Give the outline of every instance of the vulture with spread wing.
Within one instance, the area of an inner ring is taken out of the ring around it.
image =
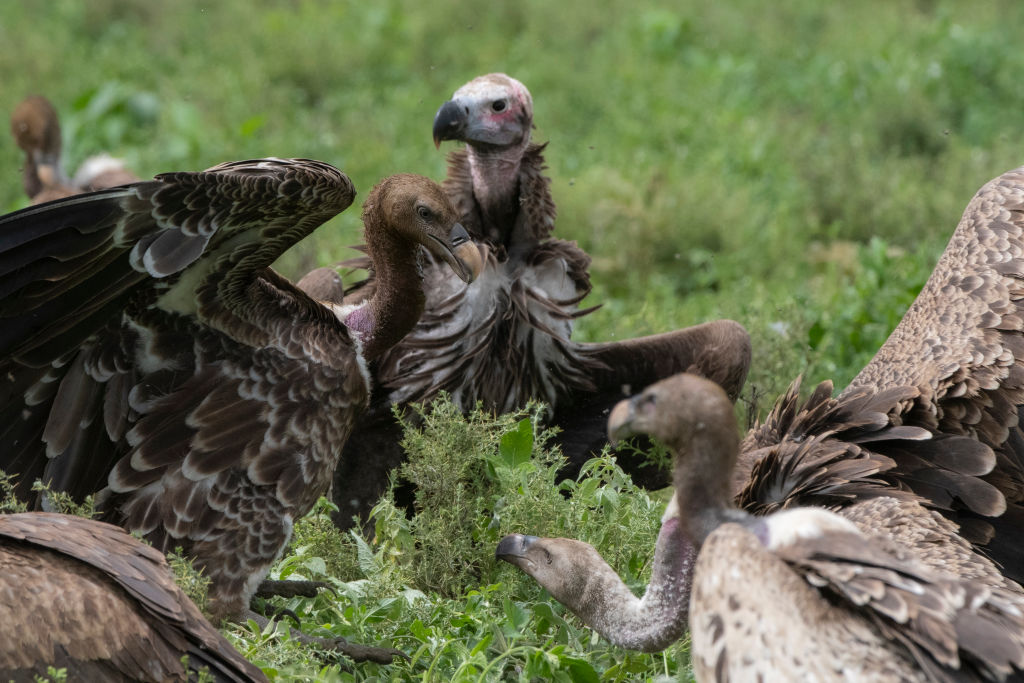
[[[615,437],[642,432],[664,440],[677,454],[676,495],[659,534],[651,583],[642,601],[633,596],[591,546],[571,540],[508,536],[499,545],[498,556],[520,566],[611,641],[639,649],[661,649],[681,634],[689,613],[696,667],[709,677],[808,675],[835,653],[842,666],[858,667],[858,656],[892,668],[862,671],[871,676],[923,670],[934,679],[1001,679],[1024,668],[1024,636],[1019,585],[1024,579],[1024,448],[1020,411],[1024,393],[1024,169],[1015,169],[986,184],[973,199],[929,281],[881,350],[836,399],[825,381],[801,405],[797,382],[738,446],[729,405],[717,405],[718,417],[699,412],[724,397],[693,378],[666,380],[616,408],[608,423]],[[869,639],[874,653],[836,653],[829,649],[854,636]],[[762,630],[794,633],[786,642],[753,643]],[[820,644],[819,661],[793,644]]]
[[[751,358],[747,332],[734,321],[717,321],[678,331],[614,343],[587,344],[570,341],[575,319],[595,309],[578,307],[589,291],[589,256],[574,243],[551,237],[556,215],[543,155],[546,146],[532,143],[533,101],[525,85],[502,73],[483,75],[460,87],[435,115],[433,141],[459,140],[467,146],[448,155],[448,176],[442,185],[484,257],[483,273],[470,285],[454,277],[435,260],[428,260],[425,270],[428,298],[423,318],[406,337],[371,366],[376,386],[374,405],[360,423],[334,478],[333,494],[340,511],[335,521],[347,527],[354,515],[365,515],[386,487],[389,472],[402,461],[401,436],[391,408],[430,400],[445,391],[464,412],[481,402],[490,411],[508,411],[524,406],[530,399],[543,400],[553,408],[553,423],[563,431],[557,439],[569,462],[563,476],[576,476],[583,463],[606,443],[604,424],[608,409],[630,390],[689,368],[719,382],[734,399],[742,388]],[[298,284],[318,298],[338,301],[342,294],[337,278],[330,269],[317,269]],[[620,462],[639,484],[654,488],[668,485],[669,474],[620,452]],[[374,292],[376,275],[346,296],[346,301],[360,301]],[[348,265],[370,266],[364,261],[350,261]]]
[[[341,308],[318,303],[268,267],[286,249],[352,203],[355,193],[349,178],[328,164],[307,160],[266,159],[222,164],[201,173],[164,173],[152,181],[60,200],[0,217],[0,434],[5,447],[0,456],[0,469],[19,476],[19,494],[28,498],[35,479],[80,497],[95,491],[105,519],[141,533],[161,550],[182,547],[211,580],[210,607],[215,617],[237,617],[290,539],[293,524],[326,492],[341,450],[370,394],[366,366],[402,337],[417,321],[424,303],[420,246],[469,281],[479,269],[479,255],[439,185],[418,175],[387,177],[371,191],[363,207],[366,244],[377,274],[377,290],[363,305]]]
[[[57,112],[49,100],[41,96],[30,96],[17,105],[11,117],[11,133],[19,147],[24,151],[25,157],[22,169],[23,185],[26,193],[35,204],[81,193],[114,187],[138,181],[138,177],[127,170],[121,161],[105,154],[89,157],[81,165],[72,180],[66,177],[61,163],[62,135]]]
[[[49,667],[65,669],[70,680],[111,681],[195,681],[204,669],[212,680],[244,683],[268,680],[261,670],[244,659],[208,621],[176,584],[162,553],[134,538],[117,526],[77,517],[42,512],[0,515],[0,680],[29,681],[47,677]]]

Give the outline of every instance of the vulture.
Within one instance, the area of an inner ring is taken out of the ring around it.
[[[47,98],[38,95],[28,97],[17,105],[11,117],[11,132],[17,144],[26,153],[22,170],[24,189],[29,198],[36,204],[77,194],[137,182],[139,178],[127,170],[121,161],[104,154],[90,157],[85,160],[72,179],[68,179],[64,173],[61,162],[62,140],[61,130],[56,110]]]
[[[710,576],[725,564],[707,551],[741,554],[745,561],[772,563],[763,576],[792,587],[793,602],[784,607],[793,619],[812,610],[827,622],[821,596],[861,615],[856,628],[901,643],[900,657],[945,680],[962,666],[974,676],[1004,677],[1022,666],[1020,632],[1000,604],[1024,582],[1024,444],[1020,412],[1024,396],[1024,167],[989,181],[972,199],[928,282],[876,356],[837,397],[824,381],[801,403],[798,380],[738,446],[727,435],[735,429],[730,418],[695,418],[693,405],[710,400],[707,385],[678,396],[685,384],[661,383],[614,410],[609,422],[614,437],[640,431],[665,440],[677,453],[676,496],[658,537],[651,583],[642,601],[635,598],[591,546],[569,540],[508,536],[498,545],[498,556],[522,568],[611,641],[636,649],[661,649],[680,635],[689,614],[693,641],[720,648],[696,666],[724,680],[714,667],[748,667],[737,652],[740,625],[750,629],[774,607],[759,599],[773,589],[757,589],[757,602],[722,569],[716,594]],[[714,451],[723,459],[713,481],[697,487],[693,453]],[[717,595],[755,615],[738,621],[710,604]],[[974,628],[978,634],[1010,633],[1013,643],[989,635],[963,640]],[[965,605],[986,610],[982,615],[963,611]],[[947,621],[934,621],[937,607]],[[777,660],[764,666],[791,666]],[[703,547],[694,567],[695,548]],[[743,569],[761,573],[752,563]]]
[[[585,461],[606,444],[604,425],[608,408],[635,388],[688,369],[718,381],[734,399],[743,387],[751,357],[749,337],[742,325],[725,319],[672,332],[618,342],[587,344],[570,340],[575,320],[595,309],[578,307],[590,290],[588,255],[574,243],[552,237],[556,213],[544,159],[546,144],[532,143],[533,105],[531,94],[521,82],[500,72],[481,76],[460,87],[436,114],[432,131],[436,146],[447,139],[466,142],[465,148],[449,154],[445,191],[484,258],[482,275],[470,284],[458,279],[439,261],[427,257],[424,275],[428,293],[424,315],[408,335],[371,365],[375,386],[373,403],[349,441],[333,482],[333,498],[339,509],[334,521],[346,528],[354,516],[363,518],[386,488],[389,472],[404,459],[393,408],[429,401],[445,391],[464,412],[481,402],[485,409],[501,413],[522,407],[532,398],[546,402],[553,410],[552,422],[562,430],[557,440],[569,463],[562,476],[574,478]],[[619,452],[620,462],[639,484],[656,489],[668,485],[669,475],[630,452]],[[298,283],[317,298],[338,301],[344,294],[332,269],[317,269]],[[345,301],[360,301],[375,291],[376,272],[346,297]],[[345,264],[368,267],[366,260],[352,260]]]
[[[163,554],[114,525],[74,516],[41,512],[0,515],[0,660],[0,680],[31,681],[47,677],[49,667],[67,670],[68,680],[161,682],[196,680],[204,668],[213,681],[267,681],[261,669],[246,661],[211,624],[176,584]]]
[[[651,585],[639,601],[589,545],[566,539],[543,539],[513,535],[502,540],[498,554],[524,569],[579,615],[611,638],[634,648],[660,650],[679,636],[688,618],[691,637],[691,660],[698,680],[895,680],[904,681],[1002,680],[1024,671],[1024,592],[966,542],[952,522],[927,509],[913,493],[864,495],[836,511],[799,504],[761,516],[738,508],[733,500],[733,474],[740,448],[732,404],[719,386],[703,378],[684,373],[662,381],[617,406],[608,420],[612,438],[644,433],[662,440],[675,454],[674,496],[662,520]]]
[[[347,176],[328,164],[308,159],[268,159],[224,163],[199,173],[164,173],[151,181],[50,202],[0,217],[0,470],[19,475],[17,494],[27,499],[37,478],[78,498],[94,492],[104,519],[139,533],[160,550],[182,549],[211,580],[209,606],[214,619],[240,617],[270,567],[288,545],[294,523],[325,493],[342,448],[370,395],[367,365],[398,341],[418,319],[424,303],[420,245],[468,281],[479,271],[480,256],[438,184],[408,173],[385,178],[371,191],[363,206],[364,236],[379,279],[374,295],[359,306],[336,307],[315,301],[269,267],[282,252],[352,203],[356,191]]]

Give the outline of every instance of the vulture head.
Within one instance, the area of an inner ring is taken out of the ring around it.
[[[607,567],[595,548],[589,544],[569,538],[546,538],[512,533],[501,540],[496,550],[496,557],[519,568],[548,590],[555,599],[564,604],[582,604],[588,588],[594,580],[594,568]]]
[[[25,190],[28,195],[34,197],[46,187],[54,186],[63,181],[60,168],[61,132],[56,111],[50,102],[43,96],[30,96],[17,105],[11,117],[11,132],[17,144],[26,154],[26,165],[24,177]]]
[[[343,319],[346,326],[357,333],[362,340],[364,357],[369,360],[377,357],[400,341],[417,324],[425,306],[426,296],[423,290],[420,246],[451,267],[457,276],[468,283],[479,275],[483,262],[477,247],[458,220],[457,213],[439,185],[421,175],[399,174],[383,179],[370,193],[364,204],[363,218],[367,251],[373,263],[377,285],[373,298],[348,313]]]
[[[531,95],[525,86],[519,81],[501,73],[492,73],[475,78],[455,91],[451,99],[440,107],[434,119],[433,136],[436,147],[446,140],[462,141],[479,150],[516,148],[525,149],[529,142],[533,118],[533,107]]]
[[[656,545],[650,584],[643,598],[637,598],[592,545],[577,540],[565,538],[548,538],[511,534],[501,540],[496,550],[496,558],[518,567],[592,628],[618,646],[646,651],[656,651],[664,648],[681,637],[687,624],[691,569],[697,553],[681,532],[679,520],[673,516],[663,523]]]
[[[713,472],[720,477],[725,487],[724,501],[731,500],[727,485],[737,458],[739,443],[732,403],[718,384],[695,375],[680,373],[651,385],[639,394],[619,402],[608,417],[608,438],[613,442],[637,435],[648,435],[662,442],[675,453],[675,468],[674,479],[677,489],[682,476],[695,471]]]
[[[363,217],[368,245],[373,243],[378,230],[385,232],[397,243],[418,243],[438,258],[446,262],[461,279],[469,283],[478,275],[482,267],[482,261],[478,250],[461,224],[455,210],[440,187],[425,177],[412,174],[397,174],[384,179],[371,192],[364,204]]]

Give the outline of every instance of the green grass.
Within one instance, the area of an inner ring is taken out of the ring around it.
[[[479,73],[504,70],[525,82],[535,97],[536,140],[551,142],[547,152],[562,237],[577,240],[593,257],[591,302],[604,307],[579,322],[580,340],[622,339],[725,316],[741,321],[752,333],[755,356],[746,396],[758,395],[761,413],[797,373],[843,386],[872,355],[922,285],[972,194],[988,179],[1023,162],[1024,56],[1018,45],[1024,5],[1014,0],[972,4],[945,0],[877,0],[844,4],[805,0],[701,2],[637,0],[469,3],[392,1],[323,3],[233,0],[207,4],[55,0],[0,3],[0,111],[35,91],[49,95],[64,116],[69,169],[90,153],[104,150],[125,157],[143,176],[257,156],[308,156],[334,163],[350,174],[362,196],[385,174],[410,171],[441,179],[445,160],[429,140],[433,113],[455,88]],[[525,680],[538,671],[506,651],[567,645],[524,636],[518,608],[534,619],[552,604],[538,593],[527,599],[511,570],[490,577],[483,540],[470,567],[442,587],[413,574],[393,574],[371,597],[331,607],[353,623],[404,622],[415,612],[423,628],[400,645],[432,642],[431,650],[404,671],[410,678],[472,676],[465,662],[505,657],[488,672]],[[280,267],[291,275],[348,257],[347,245],[359,242],[358,210],[355,206],[281,260]],[[507,530],[591,534],[594,528],[540,506],[521,520],[459,517],[466,534],[489,542]],[[635,662],[568,622],[566,627],[583,649],[535,661],[587,661],[599,677],[615,680],[615,660]],[[19,155],[9,138],[0,135],[0,159],[6,160],[8,182],[0,184],[0,208],[20,208]],[[395,547],[428,548],[438,529],[393,527]],[[648,680],[686,670],[673,655],[643,660]],[[467,491],[461,514],[480,514],[476,501],[492,494]],[[315,555],[339,572],[356,570],[359,562]],[[485,619],[493,619],[490,643],[475,653],[473,638],[485,638]],[[355,677],[387,677],[388,673],[357,667]],[[269,633],[259,647],[288,649]],[[461,656],[439,644],[459,642]]]

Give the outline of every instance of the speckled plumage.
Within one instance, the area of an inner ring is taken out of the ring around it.
[[[210,610],[218,617],[237,617],[290,538],[293,525],[327,489],[341,450],[370,394],[362,356],[371,357],[399,338],[418,317],[423,296],[416,266],[417,245],[428,241],[432,250],[449,250],[450,235],[469,239],[439,187],[421,176],[393,176],[379,183],[364,203],[366,237],[387,285],[357,313],[374,324],[352,331],[345,322],[354,313],[318,303],[268,267],[283,251],[351,203],[356,191],[339,170],[316,161],[268,159],[224,164],[204,172],[164,174],[153,181],[28,209],[0,219],[0,434],[8,447],[0,456],[0,469],[19,475],[18,493],[26,498],[36,477],[79,497],[95,491],[106,518],[144,535],[160,549],[182,548],[211,579]]]
[[[773,513],[759,507],[760,517],[735,507],[733,470],[740,453],[730,403],[717,385],[693,376],[680,375],[658,383],[616,408],[609,420],[610,433],[619,436],[646,432],[667,444],[675,454],[675,495],[665,515],[655,557],[675,546],[677,572],[654,573],[644,598],[635,598],[596,553],[566,552],[563,539],[535,539],[557,572],[513,560],[588,623],[616,644],[643,649],[663,646],[683,615],[688,615],[692,640],[691,655],[698,680],[1001,680],[1024,671],[1024,592],[957,534],[957,528],[913,494],[873,478],[862,464],[835,473],[846,461],[791,462],[813,457],[823,442],[793,434],[795,447],[770,470],[753,470],[752,479],[774,475],[775,482],[757,482],[777,497]],[[561,583],[572,575],[584,576],[605,599],[575,600],[588,591],[562,592]],[[751,506],[755,485],[742,489],[737,502]],[[695,565],[681,561],[690,544],[700,550]],[[683,540],[665,541],[674,524],[682,526]],[[829,501],[835,512],[801,504]],[[787,478],[796,476],[801,486],[787,487]]]
[[[401,463],[400,430],[393,419],[392,406],[430,401],[444,390],[464,412],[481,402],[488,411],[512,411],[535,398],[552,406],[552,422],[562,430],[557,439],[569,463],[563,476],[575,476],[584,462],[605,445],[604,416],[608,407],[635,387],[690,368],[721,382],[736,397],[743,385],[750,359],[749,337],[740,325],[722,320],[693,328],[616,343],[584,344],[570,340],[576,319],[595,309],[579,306],[591,289],[588,270],[591,258],[573,242],[552,238],[556,215],[544,158],[547,145],[532,144],[533,99],[523,84],[503,74],[487,74],[464,84],[436,114],[434,140],[464,140],[468,147],[450,153],[444,188],[466,227],[486,255],[483,274],[468,286],[429,260],[424,261],[428,295],[424,316],[408,336],[383,356],[375,368],[375,404],[364,418],[334,479],[334,497],[340,511],[335,520],[347,527],[353,515],[365,515],[383,491],[391,469]],[[624,457],[619,462],[643,485],[658,487],[668,484],[668,473]],[[329,296],[330,283],[308,281],[314,296]],[[372,278],[347,300],[355,301],[373,291]],[[347,265],[365,266],[365,260],[352,260]]]
[[[706,680],[753,677],[837,676],[836,663],[872,680],[903,679],[957,680],[1020,675],[1024,662],[1024,625],[1020,582],[1024,577],[1024,550],[1021,545],[1024,444],[1020,424],[1020,406],[1024,401],[1024,346],[1021,341],[1024,264],[1024,169],[1017,169],[986,184],[972,200],[927,285],[876,357],[836,399],[827,381],[800,402],[798,380],[735,450],[739,459],[719,500],[732,501],[743,511],[715,512],[715,505],[703,506],[709,486],[687,486],[682,518],[697,516],[697,537],[722,557],[699,557],[690,608],[695,670]],[[772,525],[782,511],[826,508],[860,532],[836,540],[798,540],[772,548]],[[702,468],[692,465],[676,471],[677,498],[682,484]],[[614,640],[618,626],[605,616],[605,635]],[[787,637],[778,643],[770,638],[772,621],[777,632],[786,629]],[[790,595],[786,604],[765,602],[773,593]],[[862,649],[861,661],[847,657],[850,646]],[[677,444],[693,451],[693,443],[677,433]],[[648,432],[664,439],[670,427]],[[687,609],[683,595],[675,594],[680,609]]]
[[[261,681],[267,678],[232,647],[178,588],[162,554],[117,527],[97,521],[49,513],[0,514],[0,679],[31,682],[35,676],[47,677],[47,667],[66,668],[69,680],[138,681],[186,681],[205,666],[215,681]]]

